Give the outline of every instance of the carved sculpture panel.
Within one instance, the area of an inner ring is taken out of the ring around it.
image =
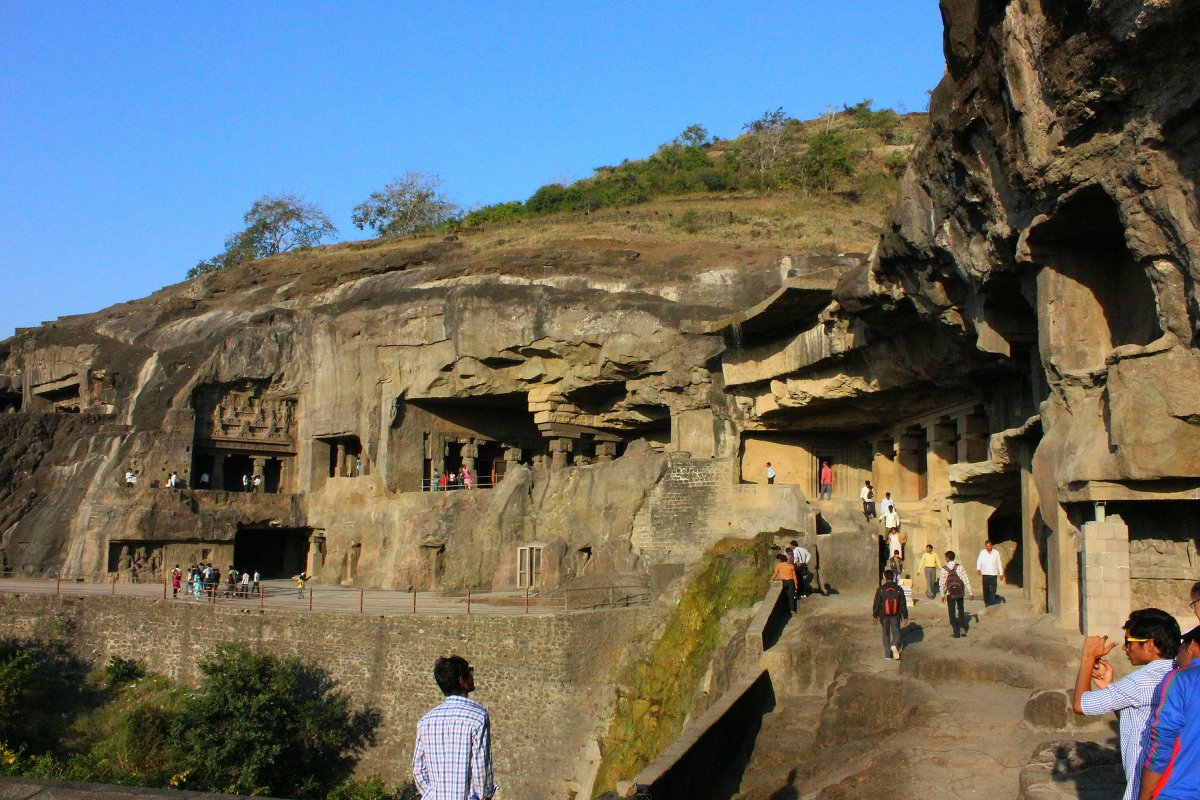
[[[196,439],[209,439],[216,443],[242,443],[255,445],[267,443],[294,447],[295,399],[273,395],[269,390],[254,384],[238,386],[205,386],[198,389],[195,396],[196,426]]]

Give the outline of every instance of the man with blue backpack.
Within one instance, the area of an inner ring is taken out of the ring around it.
[[[873,606],[873,619],[875,624],[881,625],[885,658],[900,660],[901,625],[908,620],[908,611],[906,598],[903,590],[895,581],[895,573],[889,569],[884,571],[884,583],[876,590]]]

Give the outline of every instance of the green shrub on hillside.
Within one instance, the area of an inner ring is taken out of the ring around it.
[[[186,775],[186,788],[241,794],[268,794],[281,797],[321,798],[349,777],[360,751],[373,742],[379,716],[374,710],[352,713],[348,698],[339,691],[325,673],[294,658],[285,659],[251,649],[240,643],[224,643],[198,665],[203,677],[199,690],[189,695],[171,729]]]

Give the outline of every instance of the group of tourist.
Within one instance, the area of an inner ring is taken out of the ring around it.
[[[443,492],[460,488],[469,490],[473,488],[474,477],[469,467],[463,466],[459,469],[440,472],[437,468],[433,468],[430,484],[430,490],[436,492]]]
[[[1072,698],[1075,713],[1097,717],[1115,711],[1119,719],[1121,756],[1126,780],[1124,800],[1193,800],[1200,797],[1200,624],[1182,634],[1174,615],[1155,607],[1135,610],[1123,625],[1123,648],[1130,664],[1138,668],[1122,679],[1114,682],[1113,668],[1105,659],[1117,646],[1117,642],[1108,643],[1108,636],[1086,636]],[[1200,623],[1200,580],[1191,587],[1189,607]]]
[[[173,567],[170,576],[173,598],[177,598],[182,588],[185,594],[191,594],[195,600],[200,600],[202,594],[213,600],[224,584],[223,598],[245,598],[258,595],[260,590],[260,573],[256,570],[252,573],[244,571],[240,572],[233,566],[229,567],[223,584],[220,570],[211,563],[192,564],[185,573],[178,564]]]
[[[780,552],[778,547],[773,547],[776,563],[771,580],[780,580],[785,598],[791,613],[797,613],[797,599],[805,598],[812,594],[812,585],[813,573],[811,569],[812,554],[795,540],[791,540],[790,544]]]

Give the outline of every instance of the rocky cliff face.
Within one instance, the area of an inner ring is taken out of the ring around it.
[[[730,529],[792,531],[840,562],[822,565],[841,579],[874,581],[874,529],[858,510],[859,489],[867,480],[899,506],[910,550],[930,545],[971,555],[990,537],[1004,555],[1010,583],[1066,622],[1119,618],[1131,603],[1167,602],[1197,570],[1197,542],[1188,522],[1200,511],[1200,411],[1197,407],[1197,123],[1200,8],[1181,0],[1026,0],[1006,2],[943,2],[947,74],[931,97],[931,127],[914,152],[887,230],[869,258],[811,258],[748,246],[533,237],[517,228],[509,241],[468,231],[459,238],[347,244],[271,259],[169,288],[149,298],[22,332],[0,346],[0,409],[28,416],[81,409],[96,420],[70,428],[11,426],[11,442],[34,436],[42,448],[1,489],[2,544],[15,570],[143,578],[170,562],[207,558],[269,561],[274,572],[313,570],[324,580],[405,587],[501,586],[669,575]],[[465,466],[473,491],[427,491]],[[812,504],[825,463],[833,474],[832,499]],[[174,470],[190,490],[182,495],[157,489]],[[130,469],[142,472],[136,489],[121,487]],[[769,461],[777,486],[764,487]]]

